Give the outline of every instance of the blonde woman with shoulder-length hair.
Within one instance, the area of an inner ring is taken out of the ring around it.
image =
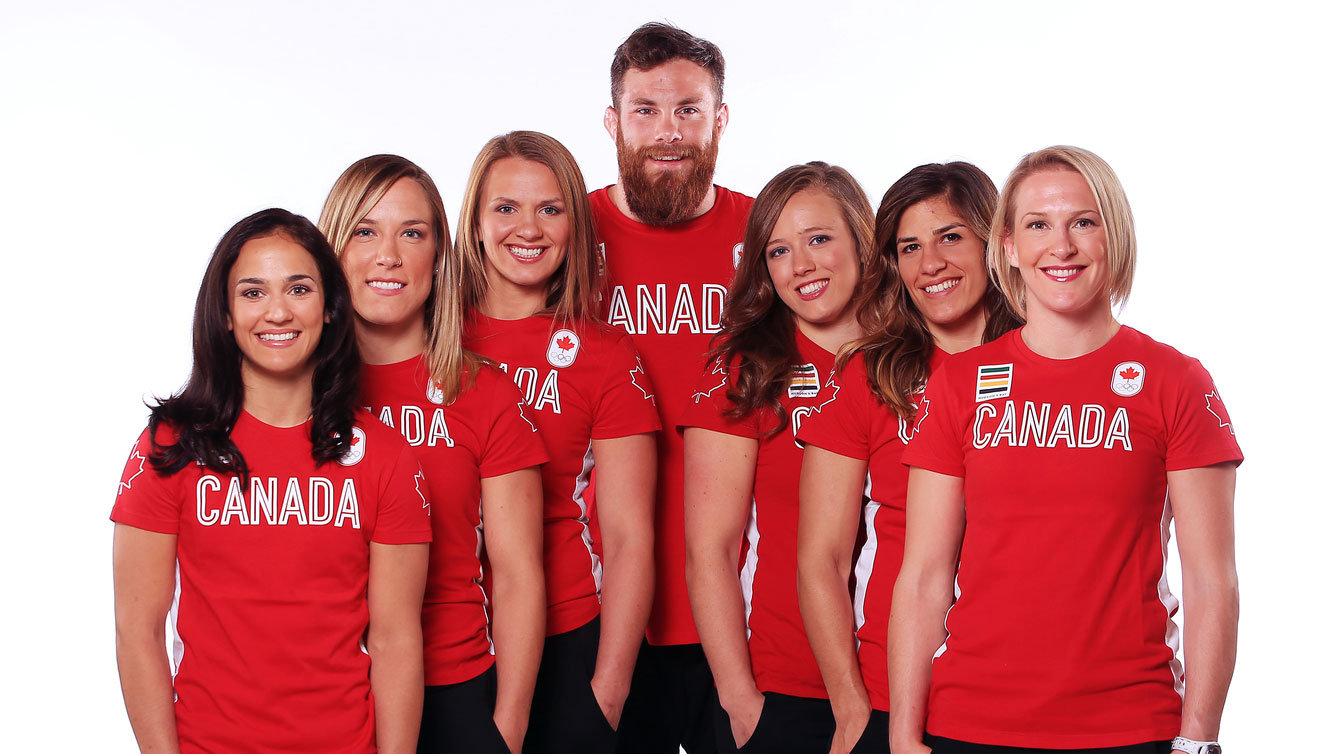
[[[1112,313],[1130,294],[1136,252],[1131,208],[1112,168],[1091,151],[1060,145],[1026,155],[1010,174],[992,225],[989,254],[993,274],[1025,324],[994,342],[952,357],[931,377],[904,461],[908,464],[907,543],[890,619],[891,747],[894,751],[978,754],[996,750],[1213,753],[1236,650],[1237,595],[1232,515],[1236,468],[1242,458],[1228,413],[1210,376],[1199,362],[1118,322]],[[1178,655],[1177,599],[1168,588],[1165,553],[1175,519],[1187,610],[1186,666]]]
[[[419,750],[453,750],[518,754],[524,739],[543,636],[544,602],[541,551],[540,465],[547,459],[515,386],[501,372],[463,348],[463,299],[474,285],[449,249],[451,241],[439,191],[425,171],[401,156],[377,155],[354,162],[337,180],[323,208],[319,225],[338,254],[353,296],[356,335],[364,364],[360,376],[360,402],[406,437],[419,459],[432,512],[433,541],[423,611],[424,700]],[[489,563],[492,593],[485,594],[483,562]]]
[[[821,669],[808,648],[797,598],[798,487],[802,450],[795,437],[834,398],[830,376],[837,354],[865,334],[856,306],[874,268],[874,217],[863,189],[847,171],[820,161],[782,170],[760,192],[749,215],[739,267],[726,299],[722,325],[700,382],[680,422],[684,433],[687,578],[694,618],[718,691],[717,746],[719,751],[828,752],[835,722]]]
[[[660,428],[652,389],[628,335],[598,320],[600,259],[583,177],[569,151],[553,138],[537,132],[519,131],[492,138],[479,152],[466,185],[454,255],[465,280],[483,282],[465,293],[467,347],[502,365],[517,382],[550,458],[543,468],[545,585],[548,605],[545,643],[525,752],[614,752],[615,735],[650,610],[653,581],[652,498],[655,482],[655,432]]]

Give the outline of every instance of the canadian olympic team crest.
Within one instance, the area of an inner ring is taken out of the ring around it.
[[[572,365],[577,357],[580,345],[580,339],[573,331],[566,329],[560,329],[553,334],[546,355],[547,362],[556,368],[564,368]]]
[[[736,243],[732,250],[733,268],[738,269],[742,258],[743,250],[743,243]]]
[[[443,403],[444,395],[440,384],[430,377],[428,380],[426,390],[426,396],[429,401],[435,404],[441,405]]]
[[[338,460],[340,464],[346,466],[351,466],[356,464],[364,457],[366,450],[366,436],[363,430],[358,427],[353,427],[352,432],[349,449],[343,457]]]
[[[1123,397],[1133,397],[1142,390],[1145,379],[1145,368],[1141,363],[1133,361],[1127,361],[1119,364],[1114,368],[1111,383],[1111,389],[1117,395]]]

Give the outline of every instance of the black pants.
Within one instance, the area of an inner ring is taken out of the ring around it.
[[[491,666],[487,671],[473,679],[460,683],[442,686],[429,686],[425,688],[423,716],[419,737],[418,754],[452,754],[456,752],[467,752],[483,754],[511,754],[493,721],[497,689],[496,670]]]
[[[852,750],[850,754],[889,754],[889,729],[890,723],[889,712],[872,709],[870,718],[865,729]]]
[[[1158,741],[1118,747],[1071,749],[1066,750],[1023,748],[970,743],[928,735],[924,737],[924,742],[933,749],[933,754],[1056,754],[1056,752],[1067,752],[1071,754],[1168,754],[1171,750],[1171,741]]]
[[[612,754],[615,749],[616,733],[609,723],[594,696],[590,683],[594,673],[600,634],[599,617],[579,628],[546,638],[531,709],[529,725],[523,749],[524,754]]]
[[[748,754],[753,752],[783,754],[826,754],[830,747],[835,728],[834,718],[829,700],[800,697],[764,691],[764,703],[755,729],[742,747],[736,748],[728,714],[718,705],[715,711],[718,751],[724,754],[735,752]]]
[[[712,676],[700,644],[656,646],[643,641],[635,668],[629,695],[619,723],[617,749],[618,754],[677,754],[681,745],[688,754],[715,754],[717,750],[713,722],[713,711],[717,705]]]

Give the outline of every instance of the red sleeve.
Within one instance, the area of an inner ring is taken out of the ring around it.
[[[381,486],[377,509],[376,524],[370,540],[383,544],[398,545],[430,542],[432,538],[429,520],[430,508],[427,485],[420,467],[409,446],[398,437],[400,441],[396,457],[385,477]]]
[[[183,498],[180,492],[180,474],[164,475],[155,470],[148,460],[152,450],[147,428],[142,432],[134,446],[123,470],[111,516],[113,521],[149,531],[176,535],[179,531]],[[160,441],[168,438],[160,437]]]
[[[1166,458],[1166,467],[1169,471],[1203,467],[1225,462],[1240,463],[1244,457],[1236,440],[1233,425],[1218,391],[1209,374],[1197,359],[1189,359],[1188,367],[1176,394],[1176,404],[1163,407],[1168,420]]]
[[[814,445],[828,451],[862,461],[868,461],[873,447],[871,435],[873,421],[872,410],[882,407],[869,391],[864,372],[864,362],[857,357],[848,362],[841,374],[831,373],[828,378],[833,390],[832,399],[817,406],[817,412],[809,416],[801,425],[796,439],[803,444]]]
[[[480,454],[479,471],[481,478],[498,476],[545,463],[549,460],[536,427],[526,413],[522,394],[513,382],[500,372],[482,371],[478,377],[479,386],[488,389],[489,399],[486,403],[489,414],[485,419],[488,428]]]
[[[906,466],[921,468],[947,475],[961,477],[965,476],[964,413],[967,409],[954,399],[954,391],[950,389],[955,370],[949,366],[938,370],[932,375],[913,423],[912,438],[901,459]]]
[[[757,439],[762,436],[757,413],[742,420],[731,419],[725,415],[735,406],[727,396],[729,370],[719,358],[714,360],[701,377],[678,423],[678,428],[696,427],[733,435]]]
[[[615,334],[619,337],[604,354],[605,371],[595,406],[592,427],[592,439],[607,439],[657,431],[661,426],[651,385],[630,337],[626,334]]]

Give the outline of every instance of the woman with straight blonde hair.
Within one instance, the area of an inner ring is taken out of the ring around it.
[[[719,701],[717,735],[718,751],[827,752],[835,724],[820,669],[807,647],[796,593],[798,505],[797,497],[801,452],[795,433],[833,398],[829,378],[836,354],[864,333],[855,308],[873,262],[873,213],[861,187],[847,171],[820,161],[784,169],[762,189],[751,209],[738,270],[727,296],[722,325],[697,390],[681,421],[684,434],[687,578],[694,619],[716,684]]]
[[[423,610],[424,676],[426,685],[419,751],[463,751],[519,754],[526,730],[543,635],[543,577],[541,568],[540,465],[547,459],[515,386],[498,370],[463,348],[465,272],[448,251],[450,241],[441,198],[433,181],[422,169],[400,156],[376,155],[353,163],[335,183],[321,213],[320,226],[339,256],[352,293],[356,334],[363,361],[360,383],[361,403],[407,438],[420,462],[432,504],[433,541]]]
[[[798,438],[806,444],[800,481],[799,593],[807,634],[825,677],[837,726],[832,752],[886,752],[889,708],[886,644],[890,593],[902,557],[907,470],[900,461],[927,377],[951,354],[991,340],[1020,324],[999,290],[991,283],[986,264],[986,243],[998,192],[988,176],[969,162],[919,165],[894,183],[885,194],[876,216],[874,278],[857,310],[871,332],[840,358],[834,376],[835,400],[806,422]],[[863,522],[864,540],[854,565],[851,557]],[[855,581],[854,601],[848,584]]]
[[[893,593],[889,640],[893,751],[945,754],[1070,751],[1116,754],[1218,754],[1218,727],[1235,657],[1237,602],[1232,513],[1236,467],[1243,458],[1218,390],[1201,363],[1118,322],[1112,314],[1130,294],[1135,258],[1133,219],[1124,191],[1107,162],[1082,148],[1052,147],[1027,155],[1009,176],[992,224],[989,253],[992,272],[1025,324],[995,341],[949,358],[930,379],[904,459],[909,471],[906,552]],[[1187,609],[1186,671],[1178,656],[1177,601],[1167,586],[1166,550],[1175,518]]]
[[[628,334],[598,321],[599,258],[585,181],[573,157],[557,140],[537,132],[517,131],[493,138],[479,151],[465,188],[454,256],[464,281],[467,347],[501,365],[518,384],[550,458],[543,468],[545,589],[548,603],[546,637],[525,752],[613,752],[617,728],[650,609],[653,580],[652,497],[655,484],[655,432],[660,426],[651,389]]]

